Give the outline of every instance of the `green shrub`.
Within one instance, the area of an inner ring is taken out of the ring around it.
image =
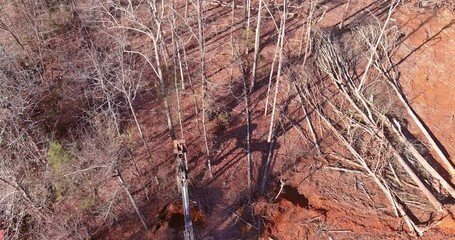
[[[50,166],[53,171],[58,172],[62,169],[63,166],[71,160],[71,155],[64,148],[60,143],[56,142],[51,142],[49,146],[47,154],[48,158],[48,162]]]
[[[229,128],[231,120],[231,116],[230,116],[229,112],[225,111],[219,111],[217,115],[217,119],[220,124],[226,129]]]
[[[114,140],[118,144],[134,148],[136,144],[136,140],[139,133],[138,129],[134,126],[130,126]]]
[[[255,31],[250,29],[244,28],[241,35],[242,43],[245,44],[250,48],[253,46],[254,46],[255,38]]]
[[[88,210],[92,208],[95,204],[95,200],[93,198],[89,197],[85,197],[80,200],[80,208],[83,210]]]
[[[267,60],[265,56],[263,54],[259,54],[258,61],[258,67],[264,65],[268,64],[267,63]]]

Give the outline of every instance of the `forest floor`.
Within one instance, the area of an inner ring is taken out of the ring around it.
[[[206,158],[199,130],[200,126],[194,114],[192,98],[188,94],[182,103],[183,127],[188,149],[190,172],[190,196],[197,239],[380,239],[412,239],[405,231],[404,222],[392,214],[385,197],[365,175],[338,171],[328,168],[327,160],[317,155],[301,134],[299,129],[305,125],[304,115],[296,100],[291,101],[288,115],[296,125],[288,127],[277,137],[274,156],[267,193],[261,196],[254,194],[250,197],[246,185],[245,122],[243,101],[238,98],[242,89],[240,74],[236,66],[231,79],[230,46],[231,19],[229,7],[207,5],[207,18],[215,21],[216,25],[207,24],[208,72],[211,96],[224,105],[228,113],[225,119],[215,119],[209,123],[209,133],[212,143],[212,178],[205,165]],[[453,159],[455,155],[455,103],[453,77],[455,66],[452,55],[455,51],[455,14],[447,10],[420,10],[409,4],[399,8],[393,15],[393,23],[405,36],[395,56],[401,76],[400,82],[412,106]],[[180,201],[175,182],[175,166],[169,137],[162,127],[166,124],[164,115],[158,102],[145,99],[139,111],[139,118],[144,127],[149,144],[154,149],[152,161],[155,169],[146,175],[153,179],[149,196],[140,206],[152,228],[145,232],[135,214],[125,216],[108,232],[100,233],[99,237],[105,239],[182,239],[183,219]],[[270,43],[264,45],[261,53],[263,57],[259,70],[260,78],[257,89],[252,96],[253,110],[252,114],[253,134],[252,150],[253,154],[253,183],[259,185],[262,167],[270,145],[266,142],[270,115],[264,116],[265,99],[270,69],[261,67],[272,60],[276,37],[272,24],[263,27],[263,39],[269,39]],[[455,239],[455,207],[449,208],[449,214],[425,233],[422,239]],[[342,2],[334,1],[327,7],[325,15],[320,22],[321,29],[336,27],[340,21],[345,6]],[[289,19],[287,51],[297,48],[301,34],[302,18]],[[354,1],[347,16],[347,23],[366,7],[376,14],[384,10],[377,1]],[[334,139],[329,132],[322,130],[321,123],[314,119],[323,150],[331,150]],[[423,215],[418,219],[421,224],[431,221],[431,216]],[[189,52],[189,58],[199,59],[198,52],[197,48]],[[135,154],[140,163],[146,154],[139,149]],[[138,190],[136,197],[146,199],[144,191]],[[421,139],[416,128],[411,125],[410,129]],[[241,25],[237,24],[236,34],[241,35]],[[281,181],[284,185],[283,190],[279,195]],[[288,56],[289,64],[293,56]],[[216,31],[217,35],[209,34]],[[191,76],[196,79],[200,76]]]

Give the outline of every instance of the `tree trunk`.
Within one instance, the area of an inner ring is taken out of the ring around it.
[[[242,76],[244,91],[245,112],[246,120],[246,142],[247,164],[247,180],[248,190],[251,194],[252,188],[252,173],[251,164],[252,160],[251,147],[251,120],[250,99],[250,95],[248,86],[247,81],[247,76],[248,74],[242,62],[240,62],[243,78]]]
[[[277,59],[280,46],[281,37],[278,37],[276,44],[274,55],[274,57],[271,64],[271,68],[270,70],[268,86],[267,85],[266,100],[264,110],[264,116],[267,116],[269,103],[269,98],[272,82],[275,65]]]
[[[259,55],[260,39],[260,31],[262,16],[262,8],[263,0],[259,0],[258,14],[255,35],[254,55],[253,65],[252,72],[252,81],[249,90],[250,94],[254,91],[256,80],[257,82],[257,72]]]
[[[171,140],[175,140],[175,131],[173,125],[172,116],[168,100],[167,94],[167,87],[166,87],[162,72],[160,59],[159,50],[157,49],[160,45],[155,44],[155,59],[157,66],[157,70],[160,88],[163,99],[164,109],[166,116],[168,128]]]
[[[131,193],[126,184],[119,170],[117,168],[115,171],[115,174],[117,178],[121,185],[124,189],[127,194],[130,201],[133,207],[141,222],[146,230],[148,230],[148,227],[142,214],[137,206],[136,202],[135,202],[134,198]]]
[[[304,111],[305,117],[307,121],[308,127],[309,128],[312,135],[313,141],[313,143],[319,155],[323,154],[322,153],[319,145],[317,136],[313,126],[311,122],[309,114],[306,107],[304,103],[304,100],[300,91],[295,82],[293,84],[298,94],[300,103],[301,103],[303,111]]]
[[[343,27],[344,21],[348,12],[350,6],[351,0],[347,0],[349,1],[347,2],[345,10],[342,16],[342,18],[340,22],[339,29],[342,29]]]
[[[249,49],[248,43],[249,39],[250,24],[251,18],[251,0],[245,0],[245,9],[244,7],[245,15],[246,24],[245,31],[245,55],[248,55]]]
[[[157,27],[156,34],[152,39],[154,46],[154,51],[155,59],[157,70],[157,76],[159,81],[160,89],[163,98],[164,110],[166,115],[168,128],[171,140],[175,140],[175,134],[170,107],[168,100],[168,94],[167,89],[162,70],[161,63],[161,56],[160,52],[162,52],[162,46],[164,43],[162,33],[162,23],[164,16],[164,5],[161,6],[161,12],[157,13],[158,9],[156,5],[154,5],[154,9],[152,10],[155,23]],[[163,4],[163,2],[160,3]]]
[[[182,119],[181,108],[180,97],[179,88],[177,78],[179,77],[177,73],[177,65],[178,67],[179,65],[182,88],[184,89],[184,78],[180,56],[179,53],[178,55],[179,50],[177,42],[177,35],[176,30],[177,28],[175,19],[174,4],[174,0],[172,0],[172,13],[171,26],[172,30],[171,33],[171,37],[173,49],[173,53],[174,67],[173,66],[174,74],[174,82],[177,105],[177,108],[178,116],[180,131],[180,136],[183,140],[184,136],[183,126]]]
[[[148,160],[149,163],[152,163],[152,155],[150,151],[150,149],[146,140],[145,135],[142,130],[142,128],[139,122],[130,97],[128,93],[126,91],[124,87],[123,88],[123,89],[127,99],[128,105],[133,116],[133,118],[134,120],[144,146],[146,149],[147,154],[149,159]],[[139,171],[136,165],[135,163],[136,170]]]
[[[366,67],[361,78],[360,83],[357,88],[357,92],[361,92],[365,83],[367,74],[368,74],[369,70],[372,65],[374,57],[377,51],[377,49],[380,43],[381,43],[381,39],[385,33],[393,12],[396,7],[398,6],[397,2],[393,1],[391,1],[391,2],[386,20],[382,29],[379,35],[376,43],[371,50],[371,54]],[[400,2],[399,0],[398,3]]]
[[[279,58],[277,74],[277,79],[275,88],[274,99],[272,107],[272,112],[271,116],[269,132],[268,136],[267,141],[270,145],[266,163],[265,163],[263,171],[263,178],[261,183],[260,192],[264,194],[266,185],[269,167],[270,162],[273,151],[274,144],[275,126],[274,124],[276,108],[278,91],[279,91],[279,81],[281,77],[281,71],[283,59],[283,50],[285,34],[286,25],[287,7],[287,0],[284,0],[283,7],[283,11],[281,23],[280,34],[279,38],[280,38]]]
[[[281,73],[283,60],[283,49],[285,37],[286,22],[287,4],[287,0],[284,1],[284,6],[280,31],[280,39],[279,58],[277,74],[276,81],[274,97],[272,107],[272,112],[271,116],[269,132],[267,140],[270,144],[271,141],[274,124],[276,108],[278,92],[279,92],[279,85],[281,77]]]
[[[301,39],[300,41],[298,55],[299,57],[301,54],[302,46],[305,39],[305,45],[303,65],[305,65],[307,59],[310,51],[311,43],[311,30],[313,26],[314,21],[313,16],[316,9],[317,2],[313,0],[310,3],[310,7],[307,19],[306,26],[306,31],[302,31]]]
[[[202,92],[202,119],[203,135],[205,147],[207,158],[207,162],[206,162],[209,172],[210,176],[212,176],[211,163],[211,156],[208,141],[207,127],[206,124],[208,107],[207,102],[208,104],[208,99],[207,90],[208,88],[206,76],[205,48],[204,25],[204,9],[202,5],[201,0],[197,0],[197,10],[198,20],[199,44],[201,56],[201,70]]]
[[[273,130],[272,128],[272,138],[270,142],[269,143],[269,147],[267,155],[267,158],[263,168],[263,174],[261,183],[260,188],[260,192],[261,194],[265,192],[266,185],[267,181],[270,163],[272,158],[274,145],[276,140],[275,138],[275,134],[276,128],[275,126]]]

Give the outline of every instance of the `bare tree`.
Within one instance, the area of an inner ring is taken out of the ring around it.
[[[249,51],[249,46],[248,46],[250,30],[251,20],[251,0],[245,0],[244,5],[244,9],[245,27],[245,55],[248,55]]]
[[[275,86],[275,91],[273,100],[269,131],[267,141],[270,145],[269,148],[269,152],[266,163],[265,163],[263,171],[263,176],[260,187],[260,192],[264,194],[268,175],[268,170],[272,151],[274,144],[274,140],[273,142],[275,131],[275,120],[277,100],[279,89],[279,85],[281,77],[282,66],[284,59],[283,47],[285,40],[286,21],[287,13],[287,6],[288,2],[285,0],[283,4],[283,10],[281,20],[280,32],[279,36],[280,40],[280,46],[278,52],[279,58],[278,63],[278,67]]]
[[[183,38],[179,32],[183,29],[189,30],[192,34],[191,33],[191,38],[196,36],[193,31],[189,23],[186,14],[183,20],[186,24],[181,24],[181,22],[177,20],[178,11],[175,7],[173,4],[171,7],[172,14],[171,15],[171,26],[173,30],[171,37],[173,40],[173,46],[175,49],[174,57],[176,58],[177,63],[174,67],[175,70],[178,67],[181,82],[181,86],[182,90],[185,90],[185,78],[187,81],[192,94],[195,116],[198,116],[195,120],[199,134],[201,134],[199,119],[199,106],[198,100],[199,96],[196,91],[193,83],[188,61],[187,52],[185,46],[185,41],[181,38]],[[188,2],[185,3],[185,11],[189,10],[188,9]]]
[[[254,56],[252,71],[252,81],[249,90],[250,93],[254,91],[256,80],[257,82],[257,70],[258,66],[259,54],[260,41],[262,16],[263,0],[259,0],[258,13],[256,25],[255,37],[254,52]]]
[[[144,23],[144,19],[138,17],[136,14],[138,10],[137,8],[128,7],[126,8],[112,3],[110,7],[114,8],[117,11],[122,13],[126,22],[119,22],[108,10],[104,10],[110,19],[109,25],[106,27],[110,28],[119,29],[136,32],[144,35],[151,40],[153,49],[153,60],[145,53],[140,51],[132,50],[128,50],[127,52],[138,54],[144,58],[144,59],[150,66],[156,75],[158,80],[161,96],[162,94],[164,111],[166,115],[167,123],[170,137],[173,141],[175,138],[175,133],[173,124],[172,115],[168,99],[168,93],[165,79],[164,78],[162,67],[162,63],[164,39],[162,33],[163,29],[164,13],[165,6],[162,1],[160,4],[154,1],[147,4],[137,6],[144,8],[150,8],[149,20],[154,24],[151,27]],[[155,64],[151,63],[154,59]]]
[[[206,72],[205,45],[204,26],[205,22],[204,13],[204,8],[201,0],[196,0],[196,6],[198,26],[198,41],[200,50],[201,58],[201,72],[202,94],[202,121],[203,135],[205,147],[207,157],[207,161],[206,163],[210,174],[212,177],[211,162],[211,157],[209,145],[208,140],[207,126],[206,125],[208,109],[208,97],[207,88],[208,86]]]
[[[50,199],[46,185],[50,183],[48,178],[46,154],[42,147],[42,143],[47,143],[48,135],[44,132],[39,123],[31,116],[40,96],[40,90],[34,82],[39,78],[36,74],[21,67],[16,58],[12,58],[6,50],[2,49],[0,56],[1,61],[0,68],[0,153],[1,157],[0,162],[0,191],[2,191],[1,206],[7,226],[16,232],[14,236],[16,240],[22,238],[24,234],[19,227],[23,222],[23,216],[29,215],[40,227],[46,224],[53,225],[50,218],[51,214],[48,203]],[[65,231],[59,226],[55,226],[55,231]],[[4,202],[9,203],[3,206]]]
[[[183,91],[185,89],[184,80],[184,75],[182,65],[182,60],[180,56],[179,51],[180,51],[177,36],[177,27],[175,13],[175,4],[174,0],[173,0],[171,4],[172,18],[171,16],[170,25],[172,29],[171,33],[171,37],[173,49],[173,61],[174,65],[173,69],[174,75],[174,82],[175,92],[177,103],[177,108],[178,116],[180,131],[180,135],[183,140],[184,134],[183,127],[181,110],[180,95],[177,79],[179,76],[181,79],[181,86]],[[177,65],[179,70],[180,75],[177,74]]]
[[[278,58],[281,44],[281,39],[280,35],[281,31],[281,25],[280,28],[272,16],[274,16],[273,14],[268,7],[266,3],[265,6],[264,6],[269,14],[272,18],[275,28],[278,33],[277,41],[275,45],[275,49],[274,56],[272,62],[270,71],[269,78],[266,95],[266,99],[265,106],[264,115],[266,116],[268,112],[269,101],[269,97],[272,84],[272,81],[274,74],[276,62]]]
[[[250,94],[248,84],[248,79],[249,71],[246,60],[245,61],[238,50],[237,52],[236,61],[242,74],[243,94],[243,98],[245,109],[246,131],[246,152],[247,160],[246,164],[247,168],[247,184],[248,190],[251,194],[252,188],[252,164],[251,141],[251,113],[250,98]]]

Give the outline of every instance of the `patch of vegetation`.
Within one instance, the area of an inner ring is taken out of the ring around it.
[[[247,45],[249,49],[250,48],[253,47],[255,42],[255,31],[250,29],[244,28],[246,29],[243,29],[241,37],[242,43]]]
[[[116,142],[121,145],[122,145],[133,148],[136,143],[136,139],[139,133],[138,134],[138,130],[136,127],[130,126],[122,133],[116,138]]]
[[[258,59],[258,67],[263,66],[261,65],[265,65],[267,64],[267,60],[265,56],[263,54],[259,54]]]
[[[89,197],[84,197],[80,200],[79,204],[81,209],[84,210],[88,210],[92,209],[95,205],[95,201],[92,197],[88,196]]]
[[[225,129],[229,128],[231,120],[231,117],[229,112],[221,110],[217,112],[217,120]]]
[[[74,13],[70,6],[62,3],[58,4],[56,4],[49,7],[49,16],[53,30],[53,35],[57,35],[66,33],[70,31],[73,25],[74,15]]]
[[[61,170],[66,163],[70,162],[71,158],[71,156],[69,152],[65,150],[63,146],[60,143],[56,142],[51,142],[49,146],[47,154],[48,158],[48,162],[50,166],[53,171],[57,172],[61,171]]]

